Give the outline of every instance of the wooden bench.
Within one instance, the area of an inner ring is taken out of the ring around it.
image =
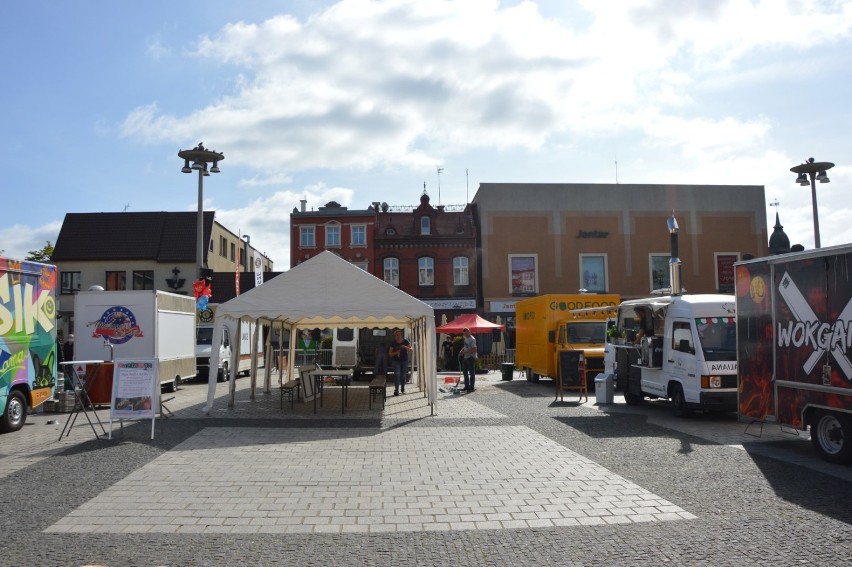
[[[372,409],[372,404],[375,399],[381,399],[383,409],[386,401],[386,376],[382,375],[374,378],[369,385],[369,409]]]
[[[283,409],[284,398],[287,397],[291,403],[291,408],[293,408],[295,399],[298,395],[300,384],[300,379],[293,379],[280,386],[281,400],[281,409]]]

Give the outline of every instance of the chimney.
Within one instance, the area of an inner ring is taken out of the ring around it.
[[[669,264],[670,272],[670,288],[672,296],[677,296],[682,294],[681,277],[681,262],[678,256],[678,234],[679,228],[673,212],[672,215],[667,221],[667,227],[671,236],[671,256]]]
[[[307,201],[306,199],[302,199],[300,200],[301,206],[301,211],[302,213],[306,212],[306,205]]]

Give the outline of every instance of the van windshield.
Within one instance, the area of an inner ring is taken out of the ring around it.
[[[695,322],[704,356],[706,361],[736,361],[736,326],[734,318],[697,318]]]
[[[587,322],[569,323],[566,325],[567,329],[567,343],[580,344],[601,343],[605,342],[606,325],[606,321],[597,321],[593,322]]]
[[[212,345],[213,327],[202,327],[196,329],[196,344],[201,345]]]

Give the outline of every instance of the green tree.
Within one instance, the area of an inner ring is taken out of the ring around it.
[[[38,250],[29,251],[24,260],[30,261],[43,262],[49,262],[51,258],[54,248],[53,244],[48,240],[43,248]]]

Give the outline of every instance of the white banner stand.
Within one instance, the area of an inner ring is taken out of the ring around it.
[[[109,439],[111,439],[113,419],[118,419],[123,427],[123,420],[127,419],[138,420],[151,419],[151,439],[154,440],[156,414],[160,406],[160,386],[157,359],[117,359],[114,364],[112,395],[110,411],[110,418]]]

